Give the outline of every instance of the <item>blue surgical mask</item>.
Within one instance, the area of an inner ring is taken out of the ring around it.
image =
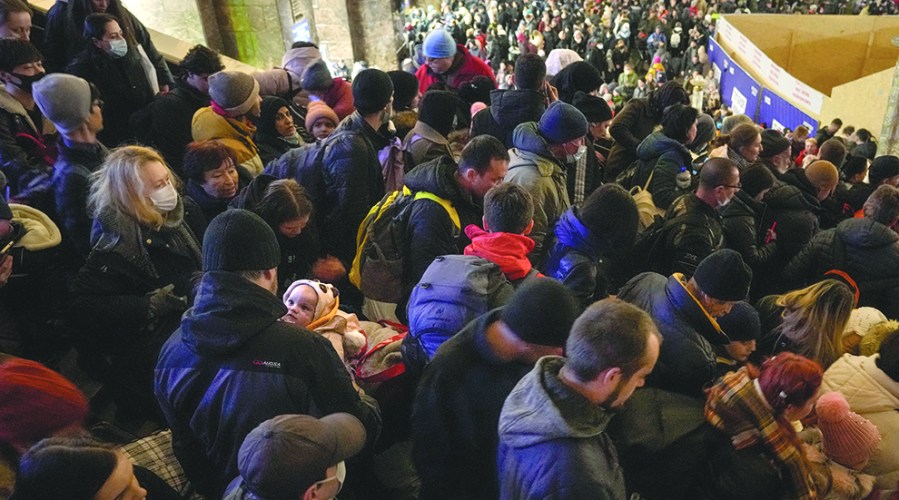
[[[126,40],[122,39],[118,39],[114,40],[109,40],[109,48],[107,52],[112,58],[116,59],[124,57],[128,53],[128,48]]]

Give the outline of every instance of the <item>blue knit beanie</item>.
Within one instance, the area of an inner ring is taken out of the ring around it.
[[[441,28],[433,31],[426,36],[423,46],[423,52],[426,57],[435,58],[440,58],[451,57],[455,55],[457,51],[456,42],[446,30]]]
[[[559,101],[554,101],[547,109],[542,116],[538,124],[538,132],[551,144],[562,144],[586,135],[588,124],[584,114],[572,105]]]

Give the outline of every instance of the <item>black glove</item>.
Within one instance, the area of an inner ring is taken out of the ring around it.
[[[187,309],[187,302],[185,297],[178,296],[173,293],[174,287],[173,283],[166,286],[155,290],[149,294],[149,310],[151,318],[160,318],[170,314],[179,314]]]

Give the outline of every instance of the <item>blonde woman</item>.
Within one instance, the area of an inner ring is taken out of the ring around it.
[[[826,369],[843,354],[842,335],[855,303],[855,295],[852,289],[842,281],[831,279],[826,279],[810,286],[781,295],[773,295],[762,298],[757,305],[762,321],[762,334],[757,352],[765,357],[786,351],[802,355],[818,362]]]
[[[89,258],[72,283],[74,322],[81,332],[80,354],[94,367],[104,367],[96,373],[109,388],[118,407],[126,418],[132,414],[152,418],[157,411],[152,389],[153,368],[161,345],[178,325],[180,316],[187,308],[191,274],[201,269],[200,241],[185,221],[185,206],[176,188],[177,179],[154,149],[137,146],[127,146],[112,151],[101,168],[93,176],[88,205],[95,219],[91,236],[92,250]]]

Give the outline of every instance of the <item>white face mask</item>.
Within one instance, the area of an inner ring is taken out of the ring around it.
[[[178,198],[178,194],[174,186],[170,181],[166,185],[152,192],[149,197],[156,208],[161,212],[168,212],[172,210],[177,206]]]
[[[566,155],[566,160],[565,158],[566,163],[577,163],[585,154],[587,150],[586,145],[581,144],[578,149],[574,154]]]
[[[127,42],[123,39],[118,39],[114,40],[109,40],[109,49],[107,52],[110,56],[116,59],[123,57],[127,54],[128,50]]]

